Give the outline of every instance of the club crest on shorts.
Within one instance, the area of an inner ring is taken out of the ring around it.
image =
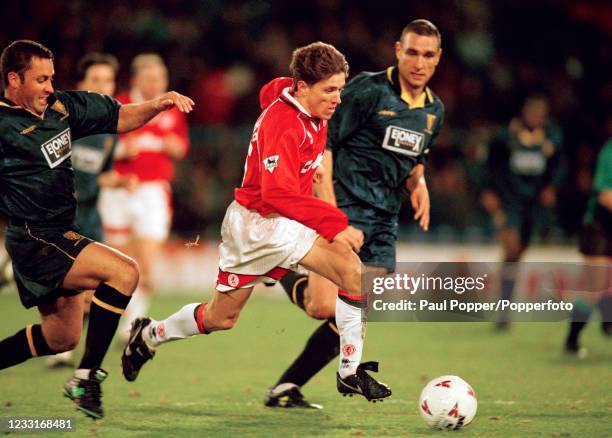
[[[279,155],[274,155],[264,159],[263,162],[265,169],[272,173],[274,170],[278,165]]]
[[[238,275],[234,274],[230,274],[228,277],[228,282],[229,286],[233,287],[237,287],[239,284],[239,279]]]
[[[78,233],[74,231],[68,231],[63,234],[63,235],[66,239],[74,241],[82,239],[82,236]]]

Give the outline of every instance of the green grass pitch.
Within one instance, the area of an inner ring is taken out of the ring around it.
[[[310,333],[319,323],[309,319],[284,299],[254,295],[233,331],[198,337],[162,346],[154,360],[145,366],[138,381],[130,384],[122,379],[119,363],[120,351],[113,345],[103,366],[111,374],[103,386],[106,418],[95,423],[81,415],[59,391],[71,370],[47,370],[43,360],[36,359],[0,372],[0,418],[23,416],[58,416],[76,418],[76,433],[53,433],[52,436],[83,437],[276,437],[434,436],[444,433],[429,429],[418,415],[417,402],[421,389],[430,378],[445,374],[456,374],[468,381],[476,391],[479,404],[476,419],[469,427],[456,433],[462,436],[501,437],[612,437],[612,340],[601,336],[598,320],[585,330],[583,342],[589,349],[589,356],[583,361],[563,357],[561,349],[566,323],[515,324],[507,334],[495,333],[489,324],[467,323],[371,323],[368,327],[364,360],[378,360],[381,364],[380,378],[393,388],[393,397],[381,404],[371,404],[360,398],[341,398],[335,390],[335,361],[302,389],[308,399],[324,405],[323,411],[265,409],[262,403],[264,393],[301,349]],[[1,337],[8,336],[37,319],[36,310],[24,311],[14,293],[0,294]],[[201,300],[196,297],[164,297],[156,298],[151,315],[158,318],[168,315],[186,303]]]

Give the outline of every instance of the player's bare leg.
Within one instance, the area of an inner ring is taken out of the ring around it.
[[[502,245],[504,256],[504,263],[502,264],[501,281],[501,288],[500,299],[512,301],[513,299],[516,274],[516,264],[520,259],[526,248],[526,246],[521,240],[519,233],[516,229],[506,228],[499,232],[499,239]],[[496,326],[497,330],[504,330],[509,328],[510,320],[510,316],[508,312],[500,313]]]
[[[84,355],[74,375],[65,385],[64,394],[74,401],[78,408],[92,418],[103,418],[100,383],[107,377],[107,372],[101,368],[102,362],[117,328],[121,316],[128,304],[131,296],[138,282],[138,271],[136,263],[130,258],[111,248],[98,243],[92,243],[83,249],[66,275],[62,286],[69,290],[95,290],[92,300]],[[80,296],[74,308],[75,315],[70,328],[73,333],[80,332],[82,328],[83,300]],[[49,316],[48,320],[51,327],[56,326],[54,317]]]
[[[339,354],[339,340],[338,329],[335,322],[335,305],[338,292],[338,286],[312,271],[305,282],[306,286],[303,299],[305,311],[310,316],[316,319],[327,319],[309,337],[303,350],[281,376],[273,387],[267,391],[264,402],[265,406],[289,408],[295,407],[302,408],[322,408],[322,406],[308,401],[301,392],[301,388]],[[374,272],[378,275],[384,275],[389,271],[385,268],[365,266],[365,270]]]
[[[309,274],[308,279],[308,284],[304,293],[304,307],[307,314],[314,319],[326,319],[335,317],[336,300],[338,291],[338,286],[324,277],[314,272]]]
[[[137,317],[142,317],[148,313],[153,295],[155,291],[152,272],[155,259],[163,248],[164,240],[149,238],[136,238],[129,246],[128,252],[138,263],[140,271],[140,280],[138,286],[126,311],[121,325],[120,332],[122,341],[126,342],[128,338],[132,323]]]
[[[13,281],[13,276],[11,260],[7,253],[0,255],[0,290],[9,284]]]
[[[301,392],[300,388],[339,354],[339,337],[335,319],[335,310],[338,291],[338,286],[312,271],[307,277],[298,277],[298,281],[302,281],[306,286],[303,292],[302,303],[304,309],[311,318],[325,320],[310,336],[302,352],[284,372],[273,387],[266,392],[264,405],[269,407],[321,409],[323,406],[307,401]],[[288,282],[295,282],[292,278]],[[285,287],[286,282],[281,281]]]
[[[42,304],[38,306],[41,320],[41,324],[31,324],[11,337],[0,340],[0,369],[12,366],[34,357],[51,355],[71,350],[78,344],[82,329],[82,315],[83,301],[81,295],[74,295],[70,296],[62,296],[49,303]]]
[[[308,283],[304,295],[304,300],[305,310],[308,315],[315,319],[327,319],[335,316],[336,304],[336,300],[338,292],[338,286],[326,278],[312,271],[308,277]],[[383,276],[387,274],[388,270],[382,267],[375,267],[364,265],[362,267],[365,272],[372,273],[378,276]]]
[[[55,368],[68,367],[72,368],[74,364],[73,360],[74,350],[69,350],[46,357],[45,362],[49,368]],[[88,290],[79,295],[83,300],[83,311],[82,324],[84,325],[88,317],[94,292],[93,290]]]
[[[579,343],[581,333],[588,323],[594,309],[598,306],[602,316],[601,328],[604,335],[608,336],[612,335],[612,326],[610,306],[612,302],[612,258],[605,256],[585,256],[585,264],[583,268],[583,275],[587,288],[587,293],[579,295],[574,301],[574,307],[571,313],[569,328],[564,347],[566,353],[581,359],[587,358],[588,350]]]
[[[63,234],[70,244],[59,240],[56,248],[73,261],[61,284],[61,290],[55,291],[58,297],[52,301],[39,305],[41,324],[30,325],[13,336],[0,341],[0,369],[20,363],[32,357],[44,356],[72,349],[77,345],[82,332],[83,306],[83,297],[79,295],[80,291],[91,289],[95,290],[84,354],[80,364],[73,377],[66,383],[64,394],[76,403],[76,407],[95,419],[103,416],[100,385],[106,374],[101,365],[117,327],[120,316],[127,305],[138,280],[138,271],[135,262],[122,254],[106,246],[88,241],[74,232]],[[79,250],[71,255],[71,245]]]
[[[56,352],[64,352],[74,349],[78,343],[80,339],[82,331],[83,299],[82,294],[77,295],[61,297],[51,303],[39,305],[38,307],[41,318],[41,323],[42,333],[50,348]]]
[[[46,357],[46,364],[51,367],[72,366],[72,351],[77,345],[82,335],[84,300],[84,293],[78,295],[61,297],[51,303],[45,304],[38,306],[39,312],[41,316],[41,323],[43,335],[48,341],[49,347],[54,351],[59,353]]]
[[[227,292],[214,291],[212,300],[208,303],[195,303],[187,304],[177,312],[162,321],[155,321],[148,318],[138,318],[133,322],[129,340],[122,355],[122,362],[123,374],[128,381],[135,381],[143,365],[154,357],[156,348],[163,343],[191,337],[195,335],[211,333],[215,331],[231,329],[236,323],[240,313],[251,295],[253,288],[249,287]]]
[[[339,287],[335,312],[340,341],[340,356],[339,369],[337,375],[337,387],[339,392],[344,395],[360,394],[370,401],[381,400],[391,395],[391,391],[388,386],[371,377],[365,370],[378,372],[378,364],[374,362],[361,363],[361,359],[365,334],[365,322],[362,317],[362,308],[367,298],[366,294],[362,294],[361,283],[362,265],[357,255],[347,246],[339,242],[330,243],[319,237],[314,243],[312,248],[300,262],[307,269],[325,277]]]

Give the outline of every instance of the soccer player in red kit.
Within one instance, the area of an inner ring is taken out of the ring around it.
[[[189,148],[187,117],[176,108],[159,115],[139,129],[120,136],[116,149],[113,170],[126,179],[131,179],[131,184],[125,187],[103,189],[100,198],[100,206],[106,243],[130,255],[138,262],[141,274],[139,285],[125,314],[119,332],[126,340],[131,323],[136,317],[148,314],[150,297],[154,288],[151,271],[154,260],[168,236],[172,214],[170,184],[174,177],[174,160],[183,159]],[[131,89],[117,96],[117,100],[123,104],[135,103],[156,97],[164,93],[168,86],[168,74],[166,66],[160,56],[148,53],[135,56],[131,66]]]
[[[228,208],[222,225],[219,270],[215,292],[211,303],[190,303],[162,322],[140,317],[133,323],[129,341],[122,356],[123,373],[128,381],[135,380],[143,364],[154,356],[156,348],[165,342],[233,328],[256,283],[273,282],[300,265],[334,282],[340,289],[336,304],[336,318],[340,336],[340,359],[337,380],[338,391],[343,394],[361,394],[369,400],[380,400],[391,395],[389,387],[370,376],[365,370],[377,371],[376,363],[361,363],[365,328],[361,310],[367,294],[362,294],[360,280],[362,266],[357,254],[363,242],[363,233],[349,225],[346,215],[334,206],[313,197],[313,179],[322,159],[326,143],[327,123],[340,103],[340,93],[344,86],[348,72],[348,65],[343,55],[331,45],[318,42],[295,50],[290,67],[293,78],[277,78],[263,87],[260,93],[262,113],[255,125],[248,151],[242,185],[235,190],[235,199]]]

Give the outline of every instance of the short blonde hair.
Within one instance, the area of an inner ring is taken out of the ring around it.
[[[166,64],[160,55],[153,53],[145,53],[138,55],[132,60],[131,67],[131,72],[132,76],[136,74],[139,70],[153,66],[160,66],[166,69]]]

